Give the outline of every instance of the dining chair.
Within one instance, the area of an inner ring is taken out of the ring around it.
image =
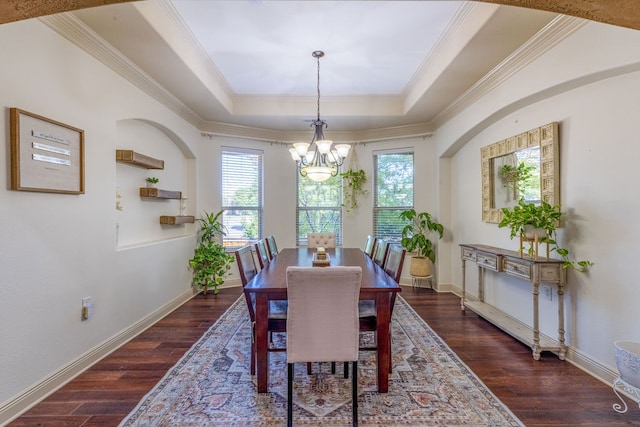
[[[336,233],[307,233],[307,247],[310,248],[324,247],[327,248],[336,248]]]
[[[248,245],[237,250],[235,253],[240,276],[243,287],[247,285],[257,274],[257,269],[253,255],[252,247]],[[286,325],[287,305],[286,301],[270,301],[268,317],[268,325],[267,329],[270,336],[275,332],[286,332]],[[256,363],[256,359],[255,314],[255,295],[245,293],[245,297],[247,304],[251,325],[251,337],[250,374],[255,376]],[[271,345],[267,351],[285,351],[285,348]]]
[[[255,249],[261,269],[265,268],[265,267],[270,261],[269,255],[264,238],[255,243]]]
[[[389,244],[387,250],[387,254],[383,270],[397,283],[399,283],[406,254],[406,250],[400,244]],[[377,328],[377,314],[375,300],[363,300],[359,302],[359,319],[361,332],[375,332]],[[390,318],[392,317],[396,296],[396,292],[390,294]],[[364,351],[377,351],[377,342],[376,345],[359,348]],[[389,372],[392,372],[392,361],[390,356]],[[391,329],[389,332],[389,340],[391,340]],[[391,342],[388,348],[392,351]]]
[[[275,235],[271,235],[266,238],[266,244],[269,255],[272,260],[278,253],[278,249],[276,244]]]
[[[387,255],[388,245],[383,239],[377,239],[376,241],[374,253],[373,258],[374,262],[383,268]]]
[[[362,273],[361,267],[350,267],[341,266],[324,268],[304,267],[287,267],[286,277],[288,301],[287,320],[287,418],[288,426],[293,426],[293,391],[294,363],[303,362],[324,362],[337,361],[352,362],[352,424],[357,427],[358,419],[357,365],[359,346],[359,331],[358,304]]]
[[[383,268],[388,275],[393,278],[396,283],[399,283],[406,254],[406,249],[399,244],[390,244],[388,246],[386,258]]]
[[[368,235],[365,241],[365,246],[364,244],[363,252],[369,256],[371,258],[373,257],[374,247],[375,249],[376,238],[372,235]]]

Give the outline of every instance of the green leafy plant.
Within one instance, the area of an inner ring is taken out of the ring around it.
[[[567,249],[559,247],[557,243],[556,228],[558,227],[563,214],[560,209],[560,206],[550,204],[543,201],[538,205],[525,202],[524,199],[520,199],[517,205],[512,208],[502,208],[502,218],[498,225],[499,228],[508,227],[510,230],[510,238],[525,236],[527,226],[546,231],[546,236],[538,240],[551,246],[551,251],[556,251],[562,258],[564,268],[572,268],[580,272],[585,272],[590,268],[593,263],[588,260],[575,261],[570,259],[570,255]],[[531,256],[534,254],[533,243],[529,241],[529,246],[527,253]],[[521,251],[525,248],[521,247]]]
[[[359,170],[349,169],[340,175],[343,179],[345,189],[345,193],[348,193],[348,203],[343,203],[342,206],[347,206],[347,213],[358,207],[357,197],[361,195],[367,195],[367,190],[363,187],[367,180],[365,171],[361,169]]]
[[[523,162],[520,162],[516,167],[505,163],[498,171],[498,175],[504,182],[504,187],[509,188],[513,190],[514,198],[518,197],[518,193],[524,192],[527,183],[532,177],[532,173],[536,166]]]
[[[411,223],[403,227],[401,245],[406,248],[408,252],[412,252],[417,251],[418,256],[429,258],[435,264],[436,255],[433,243],[428,237],[434,233],[438,235],[441,240],[443,236],[444,229],[442,224],[436,222],[432,216],[426,212],[418,213],[413,209],[400,212],[400,218]]]
[[[147,183],[151,184],[155,184],[159,182],[159,178],[155,177],[147,177],[146,180]]]
[[[214,288],[214,294],[219,294],[219,288],[224,282],[224,278],[228,273],[234,260],[233,256],[227,253],[225,248],[220,242],[220,238],[226,234],[221,219],[223,211],[216,213],[208,213],[205,211],[203,217],[196,220],[200,223],[199,238],[199,245],[195,249],[193,258],[189,260],[189,265],[193,272],[193,283],[206,294],[209,288]]]

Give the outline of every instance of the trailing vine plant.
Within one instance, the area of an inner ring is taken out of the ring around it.
[[[343,179],[345,197],[342,206],[345,207],[347,212],[357,209],[358,205],[358,196],[363,196],[367,194],[367,190],[363,187],[367,180],[365,171],[361,169],[355,170],[351,168],[340,174]]]
[[[524,162],[520,162],[516,167],[508,164],[503,165],[498,171],[498,175],[504,181],[504,187],[512,190],[514,199],[520,198],[524,196],[525,187],[530,179],[532,178],[532,172],[535,168],[535,166],[527,164]]]

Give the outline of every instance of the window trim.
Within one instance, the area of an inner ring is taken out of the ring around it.
[[[264,239],[264,151],[259,149],[255,149],[240,147],[220,146],[220,189],[221,207],[222,211],[235,210],[257,211],[258,215],[258,234],[257,239]],[[224,161],[225,153],[229,153],[239,155],[258,156],[259,158],[257,169],[258,169],[258,206],[250,206],[230,205],[228,206],[224,204]],[[245,245],[230,245],[227,236],[222,236],[222,242],[227,250],[233,250],[241,247]],[[227,227],[224,223],[224,212],[223,215],[223,226]],[[248,239],[249,243],[256,239]]]
[[[385,212],[398,211],[398,214],[403,211],[415,208],[415,149],[412,147],[403,147],[405,148],[390,149],[376,150],[372,152],[373,158],[373,184],[372,217],[373,231],[377,238],[379,237],[377,232],[378,228],[378,220],[380,212]],[[398,206],[382,207],[378,205],[378,156],[383,155],[394,155],[397,154],[412,154],[413,172],[412,176],[413,198],[411,205]],[[394,239],[389,240],[387,237],[383,236],[387,240],[392,243],[400,243]]]
[[[302,247],[307,246],[306,235],[304,239],[300,238],[299,231],[299,226],[300,212],[303,211],[334,210],[338,212],[339,216],[339,228],[336,234],[336,246],[342,246],[344,218],[342,203],[343,197],[343,179],[340,175],[342,171],[340,166],[339,168],[337,177],[340,181],[339,185],[338,206],[333,206],[303,207],[299,206],[299,188],[301,177],[296,168],[296,184],[295,188],[296,206],[295,231],[296,245]]]

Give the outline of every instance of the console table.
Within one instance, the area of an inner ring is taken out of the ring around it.
[[[539,360],[542,351],[551,351],[557,354],[560,360],[564,360],[566,353],[564,321],[564,286],[566,282],[566,271],[562,265],[562,261],[553,259],[536,259],[529,257],[521,257],[518,252],[479,244],[460,244],[462,265],[462,286],[461,309],[468,308],[519,340],[531,346],[534,360]],[[484,269],[513,276],[529,281],[532,285],[533,319],[533,328],[484,302]],[[539,328],[539,283],[557,284],[558,326],[558,337],[556,341],[540,333]],[[465,296],[466,292],[465,273],[467,260],[477,263],[478,269],[478,301],[468,301]]]

